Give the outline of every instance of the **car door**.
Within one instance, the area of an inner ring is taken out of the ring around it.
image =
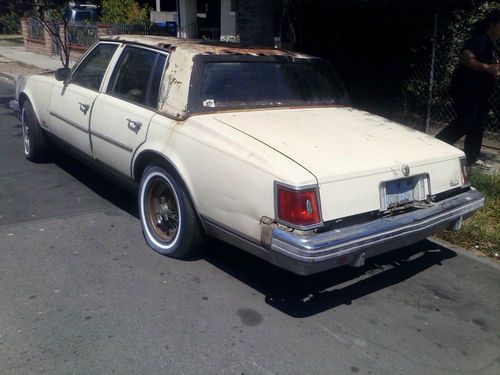
[[[126,46],[121,53],[108,82],[106,92],[100,95],[94,104],[91,122],[91,139],[93,151],[96,159],[106,166],[126,176],[131,176],[130,168],[134,152],[145,140],[149,123],[156,112],[158,104],[158,94],[168,54],[152,49],[136,46]]]
[[[58,82],[53,86],[50,98],[49,107],[50,120],[49,125],[50,132],[86,155],[92,156],[89,131],[90,119],[94,102],[97,97],[108,66],[119,44],[113,43],[100,43],[87,54],[72,73],[70,82]]]

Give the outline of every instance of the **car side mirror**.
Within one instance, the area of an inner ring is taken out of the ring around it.
[[[60,68],[55,71],[55,76],[56,80],[61,81],[66,81],[69,79],[70,75],[70,69],[68,68]]]

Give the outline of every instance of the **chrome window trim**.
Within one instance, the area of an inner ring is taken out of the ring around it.
[[[160,50],[143,46],[141,45],[130,43],[122,43],[111,60],[105,75],[105,79],[103,79],[103,84],[100,91],[102,93],[131,104],[137,105],[143,108],[157,112],[159,109],[159,104],[161,91],[162,87],[161,83],[163,82],[164,77],[169,61],[170,56],[170,52]],[[122,54],[127,47],[131,48],[135,48],[147,50],[158,54],[164,55],[166,58],[164,65],[162,74],[160,80],[160,84],[158,88],[158,93],[155,107],[150,107],[143,105],[139,103],[133,103],[128,101],[124,99],[108,93],[109,86],[111,77],[114,71],[117,67],[118,62]]]
[[[106,93],[107,87],[109,83],[110,78],[123,51],[125,47],[125,44],[121,43],[115,52],[115,53],[110,61],[110,62],[103,78],[99,92],[102,94],[102,93]]]
[[[274,180],[274,202],[275,220],[276,222],[295,229],[304,230],[309,230],[317,228],[322,227],[324,223],[323,221],[322,214],[320,191],[318,184],[313,184],[301,186],[291,185],[281,182]],[[297,191],[301,191],[315,189],[319,213],[319,217],[320,221],[317,223],[309,225],[298,225],[282,220],[278,217],[278,187],[282,187],[290,190]]]
[[[69,83],[77,86],[82,87],[94,92],[101,93],[103,86],[107,79],[108,72],[114,65],[114,61],[117,54],[123,44],[118,42],[104,42],[98,41],[82,55],[75,65],[71,69],[71,77]],[[105,44],[117,45],[117,48],[109,62],[104,74],[99,88],[97,91],[93,89],[86,87],[72,81],[72,77],[74,73],[79,68],[81,64],[90,53],[100,45]]]

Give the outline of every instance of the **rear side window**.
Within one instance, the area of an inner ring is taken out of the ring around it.
[[[89,11],[77,11],[75,15],[75,22],[82,22],[89,21],[93,21],[92,13]]]
[[[73,71],[71,82],[92,90],[99,90],[103,77],[110,61],[114,53],[117,48],[117,44],[98,44],[80,64],[74,72]]]
[[[126,47],[122,53],[118,62],[114,70],[109,83],[107,93],[111,95],[136,104],[152,108],[157,108],[159,86],[165,66],[166,56],[151,50],[134,47]]]

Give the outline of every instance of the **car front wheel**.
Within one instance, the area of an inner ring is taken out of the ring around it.
[[[202,234],[198,220],[191,203],[179,182],[162,167],[154,165],[146,168],[141,179],[139,191],[139,207],[141,223],[145,239],[149,246],[159,253],[175,258],[183,259],[192,258],[199,254],[202,238]]]

